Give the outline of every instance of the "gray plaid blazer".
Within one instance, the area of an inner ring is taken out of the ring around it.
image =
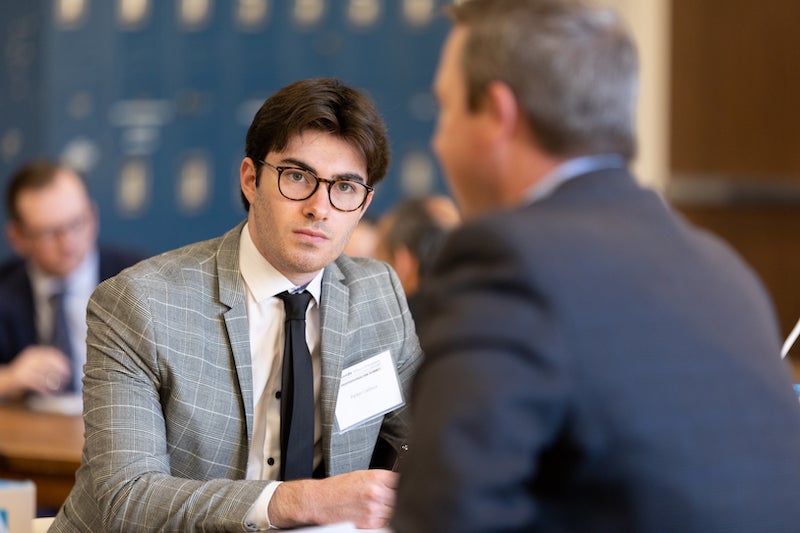
[[[148,259],[100,285],[88,305],[88,352],[84,383],[84,413],[86,440],[75,485],[50,531],[247,531],[245,516],[268,482],[244,479],[253,424],[253,394],[250,347],[244,289],[238,263],[241,224],[219,238],[194,244]],[[367,468],[379,434],[397,448],[408,432],[404,408],[340,434],[333,416],[342,369],[386,350],[391,351],[406,398],[421,352],[402,288],[394,272],[382,262],[343,256],[324,270],[320,306],[322,371],[320,397],[323,451],[327,476]]]

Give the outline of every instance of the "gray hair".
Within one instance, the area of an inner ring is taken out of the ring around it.
[[[530,127],[542,148],[549,153],[564,157],[615,152],[630,160],[636,154],[635,109],[638,87],[638,64],[635,47],[624,23],[617,13],[582,0],[468,0],[446,8],[454,24],[466,27],[468,34],[461,59],[467,90],[468,107],[472,110],[477,109],[487,87],[496,80],[508,85],[523,109]]]

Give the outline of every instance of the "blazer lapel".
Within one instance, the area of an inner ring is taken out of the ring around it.
[[[252,439],[253,423],[253,388],[249,331],[243,282],[241,277],[239,265],[239,241],[244,222],[243,222],[223,236],[216,256],[217,260],[218,286],[221,303],[230,307],[223,315],[233,356],[233,372],[239,383],[240,393],[241,409],[245,413],[249,446]]]
[[[334,262],[326,268],[323,276],[321,292],[320,313],[321,337],[320,343],[321,359],[320,400],[320,413],[323,453],[327,475],[332,475],[331,457],[336,446],[335,408],[345,356],[345,333],[348,329],[349,287],[343,283],[344,275]]]

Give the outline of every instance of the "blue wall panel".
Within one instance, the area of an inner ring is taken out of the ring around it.
[[[119,15],[125,0],[0,0],[0,45],[4,50],[0,72],[0,174],[4,184],[12,170],[32,156],[62,158],[82,168],[101,210],[101,239],[131,244],[154,253],[217,235],[244,217],[238,194],[238,174],[247,126],[260,103],[279,87],[304,77],[334,76],[371,94],[389,126],[394,158],[387,178],[380,186],[369,213],[375,217],[407,193],[446,190],[428,146],[435,116],[430,88],[440,46],[448,27],[440,11],[446,0],[429,0],[432,16],[420,23],[410,22],[405,10],[408,4],[425,7],[426,1],[378,0],[267,0],[259,1],[206,0],[210,12],[196,24],[187,24],[180,16],[182,0],[130,2],[128,6],[146,6],[145,17],[132,23],[122,22]],[[247,7],[265,7],[266,16],[251,28],[241,23],[237,13]],[[297,13],[321,6],[321,18],[303,24]],[[429,168],[428,180],[402,173],[409,168]],[[377,19],[360,25],[352,14],[369,14],[378,9]],[[82,5],[84,10],[73,20],[71,8]],[[424,165],[407,166],[409,158]],[[0,254],[9,253],[4,242]]]

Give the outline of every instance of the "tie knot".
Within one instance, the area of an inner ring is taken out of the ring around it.
[[[306,290],[292,294],[287,291],[278,294],[277,297],[283,300],[286,314],[286,320],[305,320],[305,315],[308,304],[312,297],[310,293]]]

